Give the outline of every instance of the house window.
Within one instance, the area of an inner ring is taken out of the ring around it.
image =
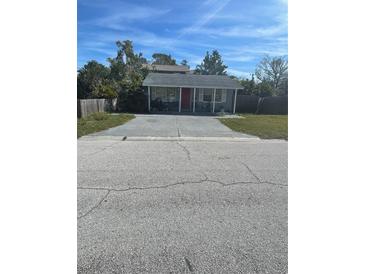
[[[157,87],[152,87],[151,90],[151,100],[160,100],[163,102],[177,102],[179,99],[179,95],[178,88]]]
[[[215,101],[218,103],[222,103],[226,102],[227,92],[227,90],[225,89],[218,89],[216,90]]]
[[[203,95],[203,101],[206,102],[210,102],[212,99],[212,95],[210,93],[204,92]]]
[[[213,100],[213,89],[198,89],[199,97],[199,102],[209,103],[210,102]]]
[[[177,90],[172,89],[168,89],[167,92],[168,96],[166,97],[168,97],[168,101],[172,102],[177,100]]]
[[[151,99],[154,100],[158,98],[158,99],[162,99],[162,101],[165,97],[165,92],[167,92],[163,89],[159,88],[152,88]]]

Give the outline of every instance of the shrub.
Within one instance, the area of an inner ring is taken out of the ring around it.
[[[92,96],[95,98],[103,98],[110,99],[115,98],[119,95],[118,94],[114,86],[106,81],[102,81],[96,85],[92,93]]]
[[[127,110],[131,112],[141,113],[147,111],[147,107],[148,103],[147,98],[145,95],[143,90],[135,90],[137,91],[130,92],[128,93],[127,100]]]
[[[143,89],[137,89],[139,90],[128,91],[124,90],[119,93],[117,104],[117,108],[119,112],[129,112],[142,113],[147,111],[148,106],[148,100],[145,94],[144,93]]]
[[[106,120],[110,117],[109,116],[107,113],[103,112],[94,112],[96,113],[91,113],[93,114],[89,115],[88,119],[89,117],[90,119],[99,121],[102,120]]]
[[[86,125],[87,121],[83,118],[80,118],[78,121],[79,125],[83,126]]]

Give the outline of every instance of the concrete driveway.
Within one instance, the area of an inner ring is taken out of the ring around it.
[[[154,137],[241,137],[248,138],[252,136],[232,131],[217,120],[215,116],[199,116],[177,115],[136,115],[136,118],[126,124],[93,134],[99,136],[106,136],[149,137],[153,136]]]
[[[188,141],[135,141],[131,138],[124,139],[119,136],[104,135],[90,136],[78,139],[78,273],[283,273],[287,272],[287,141],[250,139],[231,140],[227,137],[218,137],[211,141],[207,141],[203,138],[192,138]],[[183,127],[178,125],[179,129],[184,132]],[[121,135],[126,135],[128,127]],[[147,116],[143,119],[154,119]],[[187,127],[185,133],[190,131]]]

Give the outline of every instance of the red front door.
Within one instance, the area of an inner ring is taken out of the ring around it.
[[[187,110],[191,109],[190,108],[190,102],[191,92],[190,88],[182,88],[181,101],[181,108]]]

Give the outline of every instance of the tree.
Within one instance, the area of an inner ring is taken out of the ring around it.
[[[221,57],[218,51],[217,50],[213,50],[211,56],[207,50],[206,55],[201,64],[196,66],[195,73],[195,74],[212,75],[227,75],[226,69],[227,67],[223,62]]]
[[[101,81],[109,78],[110,72],[108,68],[94,60],[93,60],[85,64],[82,68],[78,70],[77,83],[77,98],[82,99],[93,98],[93,92],[95,88]]]
[[[258,65],[256,69],[255,74],[258,80],[269,83],[273,89],[276,95],[281,94],[285,91],[285,80],[287,83],[288,75],[288,62],[286,58],[280,57],[273,57],[265,56]]]
[[[256,93],[256,86],[257,86],[254,79],[254,74],[251,74],[251,78],[250,80],[246,78],[247,79],[242,79],[240,82],[241,84],[244,88],[243,93],[245,95],[252,95]]]
[[[279,86],[279,90],[278,95],[285,96],[283,95],[288,95],[288,75],[287,73],[281,82]]]
[[[142,65],[146,63],[146,59],[142,55],[142,53],[134,54],[133,43],[129,40],[122,41],[124,42],[117,41],[116,44],[118,48],[117,55],[115,58],[109,58],[111,79],[118,92],[118,108],[124,110],[128,110],[128,102],[129,98],[133,98],[134,93],[140,93],[142,88],[142,83],[148,72],[147,68]]]
[[[92,97],[95,98],[104,98],[109,99],[116,98],[118,95],[118,93],[115,86],[112,84],[110,80],[106,80],[104,79],[97,83],[93,89],[92,93]]]
[[[185,59],[183,59],[180,64],[180,65],[187,66],[189,68],[191,67],[188,65],[188,61]]]
[[[239,78],[237,76],[233,75],[229,75],[229,79],[230,77],[231,79],[239,81]]]
[[[271,83],[265,80],[256,85],[254,90],[254,94],[260,96],[260,97],[264,97],[273,96],[275,91]]]
[[[116,44],[118,48],[117,55],[115,58],[109,58],[111,79],[124,90],[135,90],[141,87],[143,80],[148,73],[147,68],[142,67],[145,62],[146,64],[146,59],[142,55],[142,53],[136,54],[134,52],[132,41],[128,40],[122,41],[124,42],[117,41]]]
[[[169,53],[169,55],[161,53],[154,53],[152,56],[153,60],[154,59],[152,63],[154,65],[176,65],[176,60],[172,58],[172,57]]]

